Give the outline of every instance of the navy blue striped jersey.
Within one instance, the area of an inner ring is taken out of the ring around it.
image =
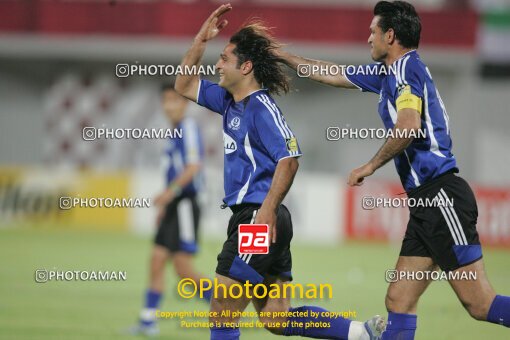
[[[443,102],[427,67],[421,60],[415,49],[403,55],[389,67],[382,64],[367,65],[366,70],[372,66],[384,68],[382,72],[346,74],[346,78],[363,91],[379,94],[378,111],[386,129],[393,129],[397,120],[397,113],[400,108],[409,107],[414,108],[421,113],[421,127],[424,131],[425,137],[415,138],[405,151],[393,159],[402,183],[406,191],[410,191],[448,171],[458,171],[455,158],[452,152],[452,142],[450,135],[449,119]]]
[[[222,115],[223,119],[224,161],[224,184],[225,196],[223,200],[226,205],[231,206],[246,203],[262,204],[270,188],[278,161],[288,157],[298,157],[302,155],[295,136],[274,101],[265,89],[261,89],[252,93],[240,102],[235,102],[231,94],[218,85],[206,80],[201,80],[199,87],[197,99],[198,104]]]
[[[192,118],[186,117],[174,128],[182,130],[182,138],[169,138],[167,146],[163,158],[163,166],[165,170],[167,186],[179,176],[180,176],[187,164],[199,164],[203,161],[204,155],[204,150],[201,132],[196,122]],[[200,171],[189,184],[182,189],[182,195],[192,196],[198,193],[203,185],[203,175]]]

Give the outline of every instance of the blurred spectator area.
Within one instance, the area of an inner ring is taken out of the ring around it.
[[[43,150],[42,159],[46,166],[58,166],[72,168],[90,168],[101,170],[158,168],[167,141],[158,139],[137,139],[125,138],[120,140],[99,138],[95,140],[86,141],[82,139],[83,129],[88,126],[97,129],[135,129],[158,130],[172,128],[162,112],[160,93],[161,82],[126,81],[105,73],[88,74],[77,72],[58,75],[43,95],[44,105],[43,115],[45,136],[42,141]],[[218,128],[213,128],[212,133],[210,127],[219,126],[220,120],[216,114],[200,108],[195,104],[189,103],[186,113],[196,119],[203,133],[206,145],[205,149],[206,155],[211,162],[217,161],[218,157],[222,158],[221,135]]]
[[[159,161],[159,152],[150,141],[82,142],[81,129],[88,125],[99,127],[166,127],[159,105],[158,90],[165,77],[136,76],[123,79],[115,77],[115,64],[127,63],[178,65],[201,23],[220,2],[216,1],[94,1],[0,0],[0,164],[45,164],[82,167],[123,169],[137,167],[154,168]],[[505,148],[510,142],[507,131],[510,123],[506,101],[510,88],[508,79],[485,79],[479,71],[488,65],[497,67],[493,74],[502,75],[510,64],[509,37],[510,18],[508,0],[451,1],[445,0],[413,1],[422,19],[423,31],[419,52],[434,77],[451,119],[455,153],[464,177],[483,183],[509,183],[505,165],[510,163],[509,155]],[[214,64],[229,35],[249,18],[258,17],[274,28],[274,33],[293,53],[343,64],[363,64],[371,62],[367,42],[374,1],[292,0],[233,0],[234,10],[228,14],[229,25],[219,38],[209,44],[202,63]],[[342,91],[299,78],[289,70],[292,80],[292,93],[276,100],[297,136],[305,155],[301,162],[302,170],[346,174],[372,156],[380,146],[381,140],[343,140],[339,142],[326,142],[325,131],[330,126],[361,128],[378,128],[382,126],[376,111],[377,97],[355,91]],[[209,153],[221,158],[221,119],[196,107],[190,108],[206,119],[204,126],[211,131],[208,143]],[[392,165],[383,168],[375,176],[396,179]]]
[[[0,31],[9,32],[47,34],[70,34],[95,35],[99,34],[128,35],[148,35],[180,37],[193,35],[202,22],[220,2],[216,1],[60,1],[37,0],[12,1],[0,1]],[[374,1],[345,1],[321,0],[312,2],[295,0],[272,1],[267,0],[247,1],[233,1],[234,9],[228,17],[230,24],[223,34],[227,36],[249,18],[256,17],[261,18],[275,28],[275,33],[286,39],[316,42],[329,42],[362,43],[366,42]],[[434,0],[421,0],[412,2],[419,8],[424,26],[422,39],[424,44],[437,44],[446,46],[473,47],[477,20],[476,13],[466,5],[464,1]]]

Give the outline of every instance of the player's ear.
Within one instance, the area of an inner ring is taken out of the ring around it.
[[[385,34],[384,33],[386,43],[390,44],[391,46],[395,41],[395,33],[393,29],[391,28],[389,28]]]
[[[241,66],[241,72],[245,75],[249,74],[253,69],[253,65],[252,61],[248,60],[249,61],[245,61]]]

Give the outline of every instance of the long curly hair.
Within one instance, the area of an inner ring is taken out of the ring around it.
[[[274,54],[274,50],[281,46],[272,36],[269,28],[259,21],[251,21],[246,24],[230,38],[230,42],[236,46],[233,52],[238,58],[238,68],[243,63],[247,61],[252,61],[254,76],[257,82],[271,94],[289,93],[289,79],[284,71],[283,60]]]

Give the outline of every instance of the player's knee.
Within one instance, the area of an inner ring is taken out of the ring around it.
[[[411,300],[407,297],[392,291],[388,291],[386,295],[385,300],[386,310],[397,313],[410,313],[415,311],[416,305],[415,301]]]
[[[388,293],[387,293],[385,297],[385,305],[387,310],[389,311],[393,311],[393,306],[394,308],[395,301],[393,297],[393,296]]]
[[[385,297],[385,305],[387,310],[390,311],[394,311],[396,308],[399,301],[398,302],[398,298],[395,294],[388,291]]]
[[[159,263],[157,264],[163,263],[163,264],[168,260],[169,256],[169,254],[167,250],[161,247],[158,246],[153,249],[151,259],[152,264],[154,264]]]

